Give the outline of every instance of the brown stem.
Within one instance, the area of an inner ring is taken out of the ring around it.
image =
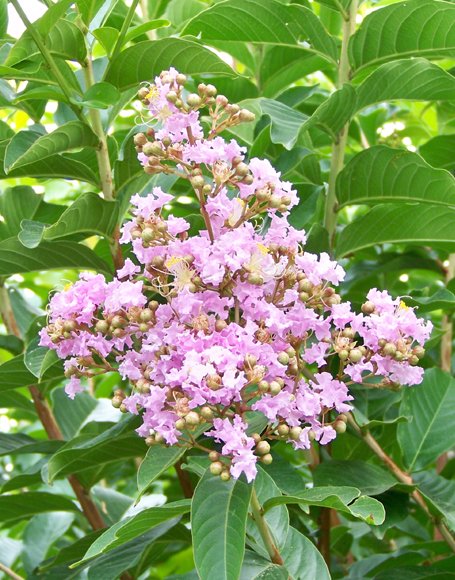
[[[392,459],[382,448],[373,436],[367,431],[363,432],[352,416],[348,414],[348,422],[359,437],[363,438],[365,442],[384,463],[387,467],[395,476],[398,480],[407,485],[414,485],[412,477],[398,466],[395,463]],[[416,502],[423,510],[428,517],[439,531],[441,535],[452,550],[455,552],[455,540],[451,533],[445,524],[432,515],[422,495],[418,490],[414,490],[411,495]]]
[[[53,440],[64,440],[63,436],[50,408],[42,393],[36,385],[29,385],[29,390],[38,416],[49,438]],[[68,480],[81,506],[81,508],[86,518],[94,530],[101,529],[106,526],[97,507],[90,497],[88,491],[84,489],[75,475],[70,475]],[[0,287],[0,311],[4,324],[8,331],[18,337],[20,337],[20,333],[14,315],[7,290],[2,284]]]
[[[174,465],[177,475],[177,476],[185,498],[193,498],[194,491],[192,483],[188,473],[182,469],[181,464],[182,466],[182,460],[180,460]]]
[[[320,534],[318,544],[318,548],[322,555],[324,559],[329,570],[330,570],[331,556],[330,548],[331,536],[331,526],[332,510],[329,508],[321,508],[319,522]]]

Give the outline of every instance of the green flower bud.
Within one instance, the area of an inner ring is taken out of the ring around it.
[[[269,453],[264,455],[261,458],[262,463],[266,464],[264,465],[269,465],[273,462],[273,458],[271,454]]]
[[[256,445],[255,452],[259,455],[264,455],[270,452],[270,444],[266,441],[261,441]]]
[[[223,463],[222,463],[219,461],[214,461],[210,466],[210,471],[214,476],[218,476],[222,473],[223,469]]]

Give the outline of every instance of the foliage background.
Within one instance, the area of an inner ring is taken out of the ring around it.
[[[136,159],[132,135],[145,127],[135,95],[140,84],[172,65],[197,81],[212,82],[229,98],[256,112],[256,123],[231,131],[255,156],[266,157],[298,188],[301,204],[293,211],[292,224],[309,232],[309,250],[333,252],[349,272],[342,295],[358,307],[370,286],[389,290],[431,318],[436,326],[424,361],[427,376],[420,387],[394,391],[353,389],[356,399],[355,422],[329,449],[297,454],[275,445],[275,462],[262,472],[257,484],[261,502],[271,501],[267,518],[285,559],[286,570],[268,562],[253,527],[247,525],[247,550],[240,578],[329,578],[319,547],[335,578],[449,578],[454,576],[455,460],[449,451],[455,443],[455,383],[452,377],[452,317],[454,305],[455,224],[455,4],[440,0],[379,1],[331,0],[289,2],[274,0],[149,0],[127,2],[112,0],[42,1],[43,16],[17,40],[8,34],[8,13],[17,5],[27,19],[27,2],[0,0],[0,159],[0,302],[3,324],[0,328],[0,467],[0,563],[9,575],[56,578],[196,578],[187,502],[153,508],[188,496],[206,469],[194,451],[174,469],[175,456],[165,450],[150,449],[134,434],[134,422],[124,420],[108,401],[120,378],[112,375],[90,384],[90,391],[70,402],[61,388],[64,380],[61,364],[37,344],[37,332],[44,322],[48,293],[76,279],[79,270],[90,268],[110,274],[120,259],[116,238],[131,195],[158,184],[175,194],[174,214],[188,216],[197,212],[197,202],[184,184],[166,176],[145,176]],[[244,549],[230,537],[220,538],[216,526],[209,532],[217,557],[198,566],[201,578],[237,578],[219,570],[227,560],[241,563]],[[230,525],[227,495],[205,475],[200,486],[211,500],[198,508],[203,521],[214,511]],[[365,498],[365,510],[352,510],[353,487]],[[101,526],[116,526],[95,545]],[[243,490],[224,484],[241,503]],[[73,570],[68,566],[82,559],[90,547],[89,559]],[[195,544],[204,545],[193,516]],[[83,512],[71,501],[78,497]]]

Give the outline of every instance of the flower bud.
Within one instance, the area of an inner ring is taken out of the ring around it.
[[[267,392],[269,389],[269,383],[265,380],[261,380],[260,382],[259,380],[258,387],[259,391],[263,393]]]
[[[209,97],[215,97],[217,93],[217,90],[215,86],[211,84],[208,84],[205,89],[205,94]]]
[[[221,319],[217,319],[215,323],[215,329],[217,332],[221,332],[223,330],[227,327],[227,322]]]
[[[95,330],[100,333],[105,334],[107,333],[109,329],[109,325],[107,321],[105,320],[100,320],[96,323],[95,328]]]
[[[187,102],[190,107],[198,107],[201,105],[202,101],[200,96],[194,93],[193,93],[189,95],[188,94]]]
[[[384,355],[394,357],[397,351],[396,345],[393,343],[389,342],[384,345],[383,350]]]
[[[185,85],[187,81],[187,77],[183,74],[180,73],[176,75],[176,80],[177,84],[183,86]]]
[[[347,429],[346,423],[343,421],[338,421],[337,419],[333,425],[333,427],[338,434],[341,434],[346,432],[346,427]]]
[[[209,469],[210,469],[211,474],[215,476],[219,476],[222,473],[224,465],[220,461],[216,461],[211,464]]]
[[[145,440],[146,445],[150,447],[151,446],[155,445],[156,441],[154,436],[148,436]]]
[[[278,426],[277,431],[278,435],[282,437],[288,437],[289,435],[290,429],[288,425],[283,423]]]
[[[216,391],[220,389],[222,385],[222,381],[221,377],[217,374],[211,374],[206,377],[206,383],[208,387],[209,388],[214,391]]]
[[[281,197],[275,194],[272,194],[269,202],[269,206],[272,208],[278,209],[281,204]]]
[[[213,412],[211,408],[207,406],[203,406],[200,411],[201,416],[206,420],[209,421],[213,419]]]
[[[264,281],[263,277],[259,274],[255,273],[250,273],[247,278],[247,280],[250,284],[258,286],[263,285]]]
[[[249,167],[246,163],[242,162],[240,162],[236,167],[235,171],[237,175],[242,176],[244,176],[248,174],[249,172]]]
[[[270,444],[266,441],[261,441],[256,445],[255,452],[259,455],[264,455],[270,452]]]
[[[419,345],[413,349],[413,354],[414,354],[419,358],[417,359],[422,359],[425,355],[425,349]]]
[[[111,324],[113,328],[120,328],[124,327],[127,323],[126,319],[121,316],[117,315],[113,317]]]
[[[218,452],[214,451],[210,451],[210,452],[208,455],[208,457],[211,462],[215,462],[219,460],[220,455]]]
[[[191,185],[196,189],[203,187],[205,185],[205,181],[202,175],[196,175],[190,179]]]
[[[262,463],[266,464],[264,465],[269,465],[273,462],[273,458],[271,454],[269,453],[264,455],[261,458]]]
[[[230,480],[231,476],[229,470],[226,469],[221,472],[220,477],[221,480],[226,482]]]
[[[185,417],[185,421],[187,425],[192,426],[198,425],[200,421],[200,417],[198,413],[194,411],[190,411]]]
[[[356,349],[352,349],[349,354],[349,358],[353,363],[357,363],[360,362],[363,357],[362,352],[358,349],[354,348]]]
[[[216,104],[222,108],[225,108],[228,104],[229,101],[228,100],[224,95],[217,95],[216,100]]]
[[[364,314],[372,314],[375,310],[375,305],[374,303],[370,301],[366,301],[363,305],[362,303],[361,309]]]
[[[300,292],[299,295],[299,299],[303,302],[304,302],[308,301],[310,297],[308,293],[306,292]]]
[[[298,426],[292,426],[290,430],[289,435],[291,439],[296,441],[299,440],[302,430],[302,428]]]
[[[160,143],[156,142],[147,142],[143,147],[142,152],[147,156],[161,156],[163,155],[163,151],[161,146]]]
[[[231,115],[237,114],[239,112],[240,108],[237,104],[228,104],[226,107],[226,112]]]
[[[137,95],[140,100],[142,100],[146,99],[150,91],[150,89],[146,87],[141,87],[138,92]]]
[[[261,188],[255,191],[256,199],[260,202],[269,202],[271,197],[271,194],[269,190],[265,188]]]
[[[186,426],[186,422],[185,419],[181,418],[175,421],[175,428],[180,431],[184,430]]]
[[[281,385],[276,381],[271,381],[269,386],[269,390],[272,395],[276,395],[280,393],[282,389]]]
[[[245,367],[250,368],[252,368],[257,364],[258,360],[256,356],[251,354],[247,354],[244,359],[244,363]]]
[[[254,121],[256,117],[254,113],[246,109],[241,109],[239,112],[239,120],[242,122],[252,122]]]
[[[154,230],[148,227],[142,231],[141,238],[143,241],[147,243],[153,240],[155,236]]]
[[[279,354],[277,358],[279,363],[283,365],[288,365],[289,363],[290,358],[288,354],[284,351],[280,353]]]
[[[261,440],[261,435],[258,433],[254,433],[253,432],[252,437],[256,444],[260,442]]]
[[[150,322],[153,318],[153,311],[149,308],[144,308],[140,314],[140,320],[143,322]]]
[[[343,349],[339,351],[338,355],[341,361],[346,361],[349,357],[349,351],[345,349]]]

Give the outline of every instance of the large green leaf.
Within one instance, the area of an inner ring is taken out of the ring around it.
[[[246,522],[252,487],[240,480],[221,481],[219,477],[212,476],[208,469],[196,488],[191,507],[191,525],[194,547],[194,559],[201,580],[210,580],[214,578],[221,580],[235,580],[239,578],[245,549],[245,540]]]
[[[451,529],[455,531],[455,481],[446,479],[437,474],[427,470],[414,475],[413,479],[417,485],[419,490],[439,513],[437,514],[444,517],[448,523]]]
[[[91,183],[95,185],[99,185],[99,178],[91,167],[83,163],[79,160],[78,153],[71,153],[60,155],[54,155],[12,170],[7,175],[3,170],[3,166],[0,167],[0,179],[16,177],[24,177],[76,179],[82,181]],[[5,140],[0,142],[0,158],[9,161],[10,156],[13,161],[20,154],[24,153],[33,143],[33,142],[42,135],[33,131],[21,131],[14,136],[11,140]],[[12,146],[11,150],[9,145],[14,142]]]
[[[7,161],[5,158],[5,171],[8,172],[14,169],[31,164],[60,153],[66,152],[84,147],[97,147],[99,140],[89,126],[79,121],[73,121],[59,127],[51,133],[39,137],[31,143],[30,147],[24,152],[21,147],[15,147],[15,139],[13,139],[8,147],[7,154]]]
[[[310,50],[335,62],[337,58],[337,51],[335,41],[326,31],[318,18],[310,9],[294,4],[288,5],[272,0],[230,0],[217,3],[195,17],[187,24],[182,33],[201,37],[203,41],[210,42],[211,40],[220,41],[226,40],[291,46],[296,47],[301,41],[308,41],[311,46]]]
[[[26,248],[17,238],[10,238],[0,242],[0,276],[8,276],[19,273],[67,268],[88,269],[109,273],[109,265],[98,257],[95,252],[83,244],[67,241],[48,242],[44,241],[36,248]]]
[[[455,5],[451,3],[437,0],[410,0],[405,2],[396,3],[372,12],[364,19],[359,29],[350,40],[349,49],[350,60],[353,68],[359,70],[367,66],[381,64],[390,60],[404,57],[421,56],[429,58],[441,58],[455,56]]]
[[[65,59],[77,61],[82,64],[86,56],[86,48],[84,36],[79,28],[74,23],[67,19],[60,19],[49,29],[45,32],[46,45],[50,52]],[[28,31],[25,31],[21,37],[12,48],[4,64],[11,67],[40,53],[38,48]]]
[[[22,230],[19,235],[20,241],[28,248],[35,248],[44,240],[51,241],[77,235],[80,238],[88,237],[96,234],[101,236],[110,237],[117,223],[118,217],[118,204],[114,201],[107,201],[94,193],[86,193],[76,199],[53,225],[47,227],[41,222],[22,220]]]
[[[331,578],[328,568],[321,554],[313,543],[295,528],[290,527],[286,543],[281,552],[285,565],[292,578],[304,580],[330,580]]]
[[[7,8],[8,0],[0,0],[0,38],[3,38],[5,36],[8,26],[8,10]]]
[[[384,508],[382,504],[373,498],[362,496],[360,490],[353,487],[343,486],[339,487],[329,486],[322,486],[306,490],[297,496],[280,496],[267,500],[262,508],[267,512],[272,506],[287,504],[297,504],[303,506],[308,511],[307,506],[312,505],[322,507],[328,507],[346,513],[363,520],[370,524],[379,525],[383,523],[385,516]]]
[[[424,312],[431,312],[437,310],[442,310],[446,313],[455,310],[455,294],[446,288],[441,288],[430,296],[418,296],[406,297],[406,303],[412,306],[417,306],[419,310],[419,313]]]
[[[24,361],[24,355],[21,354],[0,365],[0,392],[34,384],[38,382],[37,378],[27,367]],[[46,368],[40,382],[45,382],[59,378],[62,376],[60,365],[52,365]]]
[[[440,454],[449,449],[455,444],[455,420],[453,412],[455,405],[455,379],[448,374],[437,368],[426,370],[424,380],[421,385],[406,389],[401,404],[401,414],[412,416],[412,421],[398,425],[397,437],[401,448],[406,466],[412,471],[424,468],[430,463],[435,461]]]
[[[284,566],[280,566],[272,563],[269,559],[265,558],[250,550],[246,550],[241,572],[240,576],[240,580],[289,580],[289,573]]]
[[[455,134],[449,135],[439,135],[431,139],[419,147],[419,153],[431,166],[449,170],[455,169],[455,156],[453,153],[455,150]]]
[[[337,181],[337,196],[340,206],[352,204],[373,204],[389,202],[416,202],[450,206],[455,205],[455,178],[447,171],[433,168],[424,161],[418,154],[403,150],[398,150],[382,146],[376,146],[365,150],[354,156],[338,176]]]
[[[443,69],[423,58],[416,58],[411,60],[407,59],[385,63],[368,76],[357,88],[357,110],[378,102],[400,99],[421,100],[452,100],[455,89],[455,78]]]
[[[0,522],[5,522],[23,519],[39,513],[57,511],[79,511],[77,507],[71,500],[56,494],[41,492],[23,492],[19,494],[6,495],[0,496]]]
[[[172,466],[182,457],[186,450],[184,447],[171,446],[167,447],[161,446],[151,446],[139,467],[137,476],[138,488],[141,495],[146,491],[153,481],[154,481],[165,471]]]
[[[349,120],[355,111],[356,103],[356,93],[354,88],[349,84],[345,84],[342,88],[332,93],[328,99],[320,105],[304,125],[303,129],[308,129],[313,126],[319,127],[331,135],[335,139],[340,131]]]
[[[369,495],[378,495],[398,484],[398,481],[387,471],[377,466],[360,461],[350,461],[332,460],[330,461],[325,461],[318,465],[314,473],[314,481],[316,486],[353,486],[359,489],[363,493]]]
[[[174,66],[178,70],[183,71],[187,74],[209,74],[235,76],[234,71],[218,57],[214,53],[193,41],[177,38],[167,38],[156,41],[144,41],[136,44],[120,53],[111,63],[107,71],[105,80],[121,90],[138,86],[142,82],[151,80],[162,71]]]
[[[449,251],[455,250],[455,231],[453,225],[455,221],[455,209],[425,204],[388,204],[374,207],[370,212],[349,224],[339,235],[337,247],[337,254],[341,256],[372,246],[385,243],[406,243],[416,245],[422,245],[443,244],[445,249]]]
[[[84,434],[77,437],[65,444],[50,460],[48,464],[48,477],[50,482],[58,478],[94,467],[132,457],[143,455],[145,446],[144,441],[134,432],[128,431],[128,421],[124,421],[95,437],[91,434]]]
[[[190,511],[190,500],[181,500],[158,507],[149,508],[142,511],[138,514],[120,521],[112,526],[97,538],[87,551],[79,563],[82,563],[95,557],[108,552],[119,546],[140,536],[146,532],[163,523],[172,519],[177,523],[180,516]]]

